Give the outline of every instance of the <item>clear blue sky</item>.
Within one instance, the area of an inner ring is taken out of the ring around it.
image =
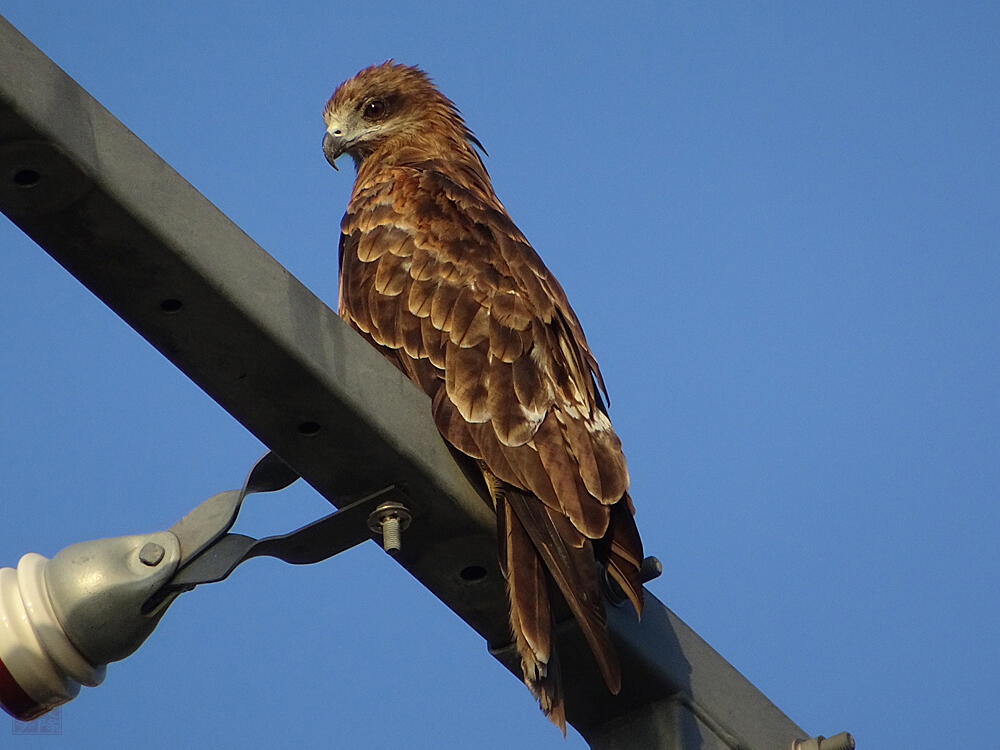
[[[997,633],[1000,324],[998,6],[987,3],[632,3],[614,10],[606,3],[77,3],[7,0],[2,13],[318,295],[335,304],[337,226],[351,187],[351,171],[332,172],[320,153],[321,107],[336,84],[365,65],[389,58],[422,65],[457,103],[484,144],[499,196],[568,291],[611,387],[613,420],[625,443],[645,544],[667,570],[650,588],[797,722],[812,733],[854,732],[862,748],[990,747],[1000,683]],[[488,655],[477,635],[371,544],[305,570],[254,560],[224,583],[182,596],[145,647],[62,710],[63,734],[43,744],[74,749],[208,747],[582,748],[574,732],[566,742],[539,714],[526,690]],[[77,540],[164,528],[204,497],[237,484],[262,446],[6,220],[0,224],[0,312],[6,333],[0,367],[0,450],[5,458],[0,563],[11,565],[27,550],[50,555]],[[328,510],[320,497],[301,487],[271,515],[249,508],[242,531],[279,533]],[[0,727],[0,747],[42,744]]]

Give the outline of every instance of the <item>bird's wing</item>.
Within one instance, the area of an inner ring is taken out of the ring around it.
[[[551,508],[565,515],[583,536],[598,540],[607,532],[610,506],[623,498],[629,481],[619,440],[601,406],[598,392],[599,370],[562,289],[496,200],[488,201],[435,172],[404,168],[384,169],[365,185],[357,185],[341,227],[340,314],[375,344],[396,352],[395,362],[432,397],[435,421],[445,438],[463,452],[481,461],[502,481],[533,494]]]

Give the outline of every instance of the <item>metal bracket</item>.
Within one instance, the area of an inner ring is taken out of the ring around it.
[[[401,487],[393,485],[383,488],[320,519],[288,533],[259,539],[229,532],[247,495],[283,489],[299,479],[299,475],[271,451],[254,463],[241,489],[221,492],[205,500],[167,530],[177,538],[180,548],[180,560],[176,572],[167,583],[144,603],[143,612],[149,613],[166,607],[176,596],[201,584],[222,581],[242,562],[254,557],[271,556],[292,564],[310,564],[324,560],[370,539],[373,532],[382,533],[385,550],[392,552],[399,551],[399,535],[412,518]],[[146,551],[155,558],[155,549]]]
[[[327,516],[289,533],[258,539],[239,534],[225,533],[179,571],[167,584],[167,588],[188,590],[199,584],[217,582],[226,578],[239,564],[253,557],[270,556],[292,564],[309,564],[319,562],[349,549],[371,538],[368,523],[369,516],[383,503],[401,496],[399,487],[391,486],[378,491]]]

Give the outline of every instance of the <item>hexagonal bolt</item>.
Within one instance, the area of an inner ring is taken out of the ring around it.
[[[379,505],[370,515],[368,519],[368,526],[372,531],[381,535],[383,547],[387,553],[394,554],[398,553],[401,548],[401,534],[409,525],[412,519],[410,512],[402,503],[391,501]]]

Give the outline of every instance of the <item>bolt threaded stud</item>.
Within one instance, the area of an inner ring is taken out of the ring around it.
[[[400,521],[398,516],[393,515],[385,518],[382,525],[383,543],[383,549],[391,554],[398,552],[401,548],[401,536]]]
[[[383,547],[387,553],[395,554],[401,550],[401,534],[408,527],[411,520],[411,514],[402,503],[391,501],[382,504],[375,509],[368,518],[368,526],[372,531],[381,535]]]

